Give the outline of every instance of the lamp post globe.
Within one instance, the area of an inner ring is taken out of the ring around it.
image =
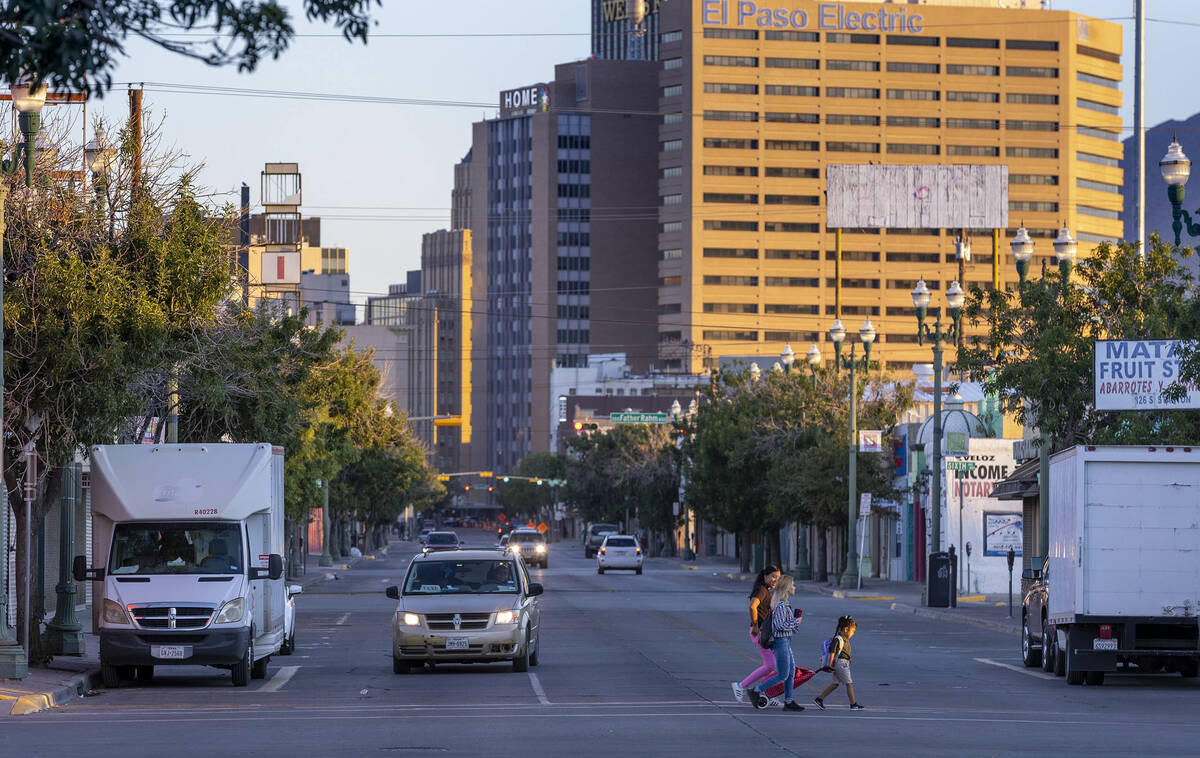
[[[931,298],[931,293],[923,278],[920,278],[911,293],[912,299],[916,313],[919,322],[923,322],[927,314],[928,308]]]
[[[771,372],[777,374],[781,374],[785,371],[782,365],[778,360],[772,364]]]
[[[868,317],[860,328],[859,333],[860,338],[869,351],[869,347],[875,340],[877,333],[876,329]]]
[[[26,81],[10,85],[10,92],[14,108],[20,113],[26,113],[39,114],[45,103],[47,92],[46,84],[42,84],[36,87]]]
[[[807,360],[810,367],[815,370],[822,363],[822,356],[820,350],[814,342],[810,347],[806,354]]]
[[[1076,260],[1078,244],[1076,240],[1071,234],[1065,223],[1052,245],[1057,257],[1064,281],[1068,278]]]
[[[674,418],[678,418],[682,411],[682,408],[677,398],[672,403],[670,407],[670,415]]]
[[[795,360],[795,353],[790,344],[786,344],[780,354],[782,366],[786,369],[790,369]]]
[[[1177,139],[1173,134],[1173,139],[1165,155],[1159,163],[1160,171],[1164,180],[1169,187],[1183,187],[1187,182],[1190,176],[1190,160],[1184,152]]]
[[[952,316],[961,309],[965,301],[965,293],[959,282],[956,280],[951,283],[946,292],[946,301]]]
[[[1027,230],[1022,224],[1010,244],[1010,248],[1016,265],[1020,282],[1024,282],[1028,273],[1028,267],[1034,251],[1034,243]]]
[[[754,381],[758,381],[761,375],[761,370],[757,363],[752,363],[749,372],[750,379]]]

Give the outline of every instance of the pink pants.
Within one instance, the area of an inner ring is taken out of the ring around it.
[[[775,673],[775,657],[773,651],[762,648],[758,643],[758,639],[756,634],[751,633],[750,636],[751,641],[762,657],[763,665],[751,672],[740,684],[741,687],[747,688]]]

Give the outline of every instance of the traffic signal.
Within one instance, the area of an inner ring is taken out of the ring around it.
[[[543,484],[543,480],[539,478],[535,480],[536,485],[540,486]]]
[[[440,481],[449,481],[451,477],[448,475],[437,475],[437,480]]]
[[[471,485],[464,485],[464,488],[463,488],[465,492],[469,492],[471,489]]]
[[[579,421],[574,422],[574,427],[575,431],[579,431],[583,429],[583,423]]]
[[[489,486],[488,485],[487,490],[489,493],[494,491],[494,487],[493,486]]]
[[[506,476],[502,477],[502,482],[504,483],[508,483],[510,479],[510,477],[509,476]]]

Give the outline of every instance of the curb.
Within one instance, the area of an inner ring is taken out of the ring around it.
[[[100,680],[99,667],[81,673],[71,681],[53,690],[26,694],[14,697],[9,715],[24,715],[44,711],[85,695],[89,691],[98,687]]]
[[[1008,624],[987,619],[982,619],[963,616],[940,609],[934,609],[911,605],[903,603],[894,602],[889,606],[893,611],[904,612],[927,618],[971,625],[1007,634],[1020,634],[1020,628]]]

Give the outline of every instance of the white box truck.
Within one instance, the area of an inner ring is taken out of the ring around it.
[[[102,681],[106,687],[117,687],[123,678],[151,679],[155,665],[206,665],[230,669],[235,686],[246,686],[250,678],[264,678],[268,660],[285,645],[285,589],[283,583],[284,449],[267,444],[173,444],[169,445],[104,445],[91,448],[92,539],[95,568],[88,568],[84,556],[74,558],[75,579],[94,581],[93,626],[99,633]]]
[[[1123,670],[1146,672],[1171,671],[1195,678],[1200,664],[1200,462],[1200,447],[1079,446],[1052,456],[1050,464],[1050,524],[1047,586],[1048,620],[1057,643],[1054,655],[1063,657],[1058,668],[1070,684],[1102,684],[1105,673]]]

